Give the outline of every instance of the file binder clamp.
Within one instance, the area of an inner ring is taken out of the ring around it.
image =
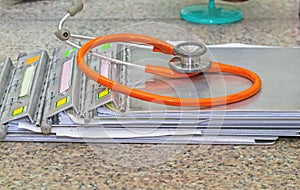
[[[42,121],[42,114],[41,110],[43,106],[43,102],[45,97],[41,95],[45,92],[45,81],[47,70],[47,65],[50,59],[46,51],[40,51],[33,54],[19,56],[18,60],[18,64],[14,68],[9,58],[3,65],[5,67],[2,71],[0,80],[2,81],[0,85],[1,89],[5,89],[5,94],[4,98],[1,98],[1,117],[0,137],[5,136],[6,132],[6,128],[4,124],[18,120],[22,120],[39,125]]]
[[[77,58],[77,63],[80,70],[91,79],[104,86],[116,92],[146,101],[173,106],[207,107],[222,105],[238,102],[246,99],[254,95],[260,91],[262,83],[260,77],[255,73],[247,69],[235,66],[223,64],[218,62],[212,62],[202,57],[206,52],[206,46],[200,43],[190,42],[182,43],[174,47],[174,46],[158,39],[149,36],[134,34],[112,34],[104,36],[100,36],[95,38],[86,36],[72,34],[69,30],[63,28],[65,21],[70,17],[74,16],[83,9],[83,3],[79,0],[73,2],[66,15],[61,20],[59,24],[58,29],[55,33],[58,38],[69,45],[78,49]],[[123,85],[100,74],[89,67],[85,61],[85,57],[87,53],[110,61],[116,64],[124,65],[138,68],[147,73],[174,79],[179,79],[193,77],[202,73],[228,73],[240,76],[248,79],[253,83],[251,87],[238,93],[225,96],[209,98],[180,98],[168,96],[164,96],[143,91]],[[143,66],[128,62],[107,57],[92,50],[93,49],[101,45],[114,42],[137,43],[153,46],[153,51],[172,55],[174,56],[169,63],[169,68],[159,66],[149,65]],[[70,41],[70,38],[75,38],[83,40],[89,40],[86,44],[80,46]]]
[[[9,83],[10,76],[12,72],[13,65],[10,59],[8,58],[7,57],[4,61],[0,61],[0,97],[0,107],[2,107],[4,101],[3,101],[5,97],[5,93],[7,92],[6,86],[7,87]],[[4,125],[0,124],[0,139],[1,139],[5,138],[6,132],[6,128]],[[1,109],[0,112],[1,113],[2,113]]]

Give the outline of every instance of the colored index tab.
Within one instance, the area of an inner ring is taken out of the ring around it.
[[[41,55],[36,55],[36,56],[29,58],[26,60],[25,65],[29,65],[39,60],[40,56]]]
[[[104,51],[110,48],[111,47],[111,43],[106,43],[108,44],[105,44],[101,46],[101,50]]]
[[[71,53],[75,52],[76,50],[76,48],[72,48],[72,49],[66,51],[64,55],[65,57],[69,57]]]
[[[56,108],[57,108],[67,103],[68,103],[68,97],[66,97],[56,102]]]
[[[66,91],[70,88],[70,84],[69,84],[71,80],[70,81],[71,77],[71,69],[72,63],[70,59],[69,61],[65,62],[62,67],[62,71],[60,83],[60,88],[59,92],[60,94]]]
[[[25,106],[15,109],[12,113],[12,116],[15,116],[20,114],[24,112],[25,110]]]
[[[106,89],[98,93],[98,99],[103,98],[103,97],[108,95],[109,93],[109,89]]]
[[[25,71],[25,72],[21,86],[21,88],[20,92],[19,97],[25,97],[23,96],[29,95],[32,82],[34,77],[35,67],[36,66],[32,66],[28,67]]]

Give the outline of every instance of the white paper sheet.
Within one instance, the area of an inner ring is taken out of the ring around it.
[[[101,127],[53,127],[51,132],[56,134],[56,136],[63,137],[86,138],[139,138],[152,137],[173,136],[202,135],[201,131],[192,129],[166,129],[168,128],[160,129],[151,129],[147,128],[143,129],[143,128],[136,129],[118,128],[114,129],[110,128],[109,129]],[[41,133],[41,128],[28,123],[19,123],[18,128],[23,129],[29,130],[37,133]]]

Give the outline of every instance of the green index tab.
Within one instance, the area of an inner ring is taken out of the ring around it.
[[[105,44],[101,46],[101,50],[104,51],[110,48],[111,47],[111,43],[106,43],[108,44]]]
[[[34,65],[35,66],[31,66],[26,69],[23,79],[21,86],[21,88],[19,96],[20,98],[25,96],[28,95],[29,95],[31,86],[33,81],[35,69],[37,67]]]
[[[69,55],[75,51],[76,51],[76,48],[72,48],[72,49],[66,51],[64,55],[65,57],[69,57]]]

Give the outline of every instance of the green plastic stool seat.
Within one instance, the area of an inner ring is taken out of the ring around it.
[[[215,5],[214,0],[210,0],[208,4],[200,4],[188,6],[184,8],[180,11],[180,16],[181,18],[190,22],[201,24],[224,24],[236,22],[242,19],[243,17],[243,13],[240,9],[230,5],[224,4],[216,4]]]

